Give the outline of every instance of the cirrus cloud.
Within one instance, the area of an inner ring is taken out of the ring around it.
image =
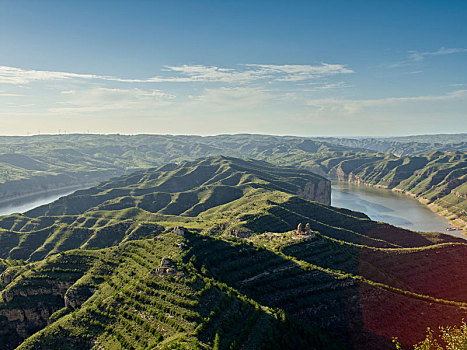
[[[237,68],[230,68],[213,66],[199,65],[165,66],[162,71],[162,75],[141,79],[133,78],[124,78],[94,74],[85,74],[54,71],[25,69],[14,67],[0,66],[0,84],[12,84],[16,85],[27,84],[34,82],[39,82],[76,79],[109,81],[125,83],[156,83],[171,82],[176,83],[199,82],[212,82],[236,84],[243,84],[259,80],[283,81],[287,81],[291,82],[308,80],[341,74],[345,74],[354,73],[354,71],[341,64],[331,64],[323,63],[319,65],[281,65],[249,64],[241,65]]]

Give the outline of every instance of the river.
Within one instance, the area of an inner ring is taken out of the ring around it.
[[[458,231],[446,231],[445,228],[451,226],[448,220],[441,216],[433,212],[426,206],[414,199],[406,195],[393,192],[389,190],[374,188],[369,186],[350,183],[333,181],[332,183],[331,202],[333,206],[346,208],[356,211],[362,212],[369,216],[372,220],[385,222],[414,231],[429,232],[440,232],[452,235],[458,237],[467,238]]]
[[[0,215],[8,215],[14,213],[23,213],[39,206],[50,203],[61,197],[72,193],[82,187],[62,189],[62,190],[49,191],[34,195],[23,197],[19,199],[13,199],[5,203],[0,203]]]
[[[444,231],[450,225],[448,220],[434,213],[424,205],[415,200],[410,197],[387,190],[374,188],[368,186],[336,181],[332,183],[332,190],[331,201],[333,206],[340,207],[362,212],[369,216],[373,220],[387,222],[393,225],[416,231],[431,232],[440,232],[450,234],[454,236],[467,238],[458,231]],[[36,207],[42,205],[47,204],[63,196],[70,194],[80,187],[73,189],[51,191],[14,200],[0,205],[0,215],[6,215],[14,213],[23,213]]]

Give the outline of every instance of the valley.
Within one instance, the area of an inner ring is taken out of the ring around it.
[[[467,1],[191,1],[81,1],[2,1],[0,11],[0,350],[467,350],[467,26]]]
[[[467,315],[467,277],[463,262],[467,249],[465,240],[438,233],[418,233],[371,220],[363,213],[331,207],[331,184],[329,180],[303,169],[281,167],[262,161],[219,156],[163,165],[157,168],[141,170],[105,181],[24,213],[0,217],[0,269],[1,273],[0,342],[2,349],[58,348],[62,343],[76,349],[102,348],[141,349],[147,348],[224,349],[258,348],[273,349],[393,349],[392,337],[398,337],[405,347],[423,339],[427,327],[459,324]],[[307,227],[297,233],[299,223]]]
[[[0,137],[0,197],[5,200],[70,186],[81,186],[85,183],[96,183],[140,169],[209,156],[225,155],[242,158],[252,158],[280,165],[306,169],[331,179],[362,183],[403,193],[416,198],[440,214],[452,220],[454,225],[465,228],[467,220],[467,201],[465,197],[466,175],[465,144],[465,134],[431,136],[432,143],[426,143],[429,138],[417,136],[384,140],[365,139],[303,138],[289,136],[280,136],[245,134],[209,136],[137,135],[97,135],[75,134],[71,135],[38,135],[31,137]],[[383,148],[373,147],[375,142],[384,144]],[[405,155],[400,156],[389,153],[377,153],[377,150]],[[397,152],[391,148],[394,143],[398,148]]]

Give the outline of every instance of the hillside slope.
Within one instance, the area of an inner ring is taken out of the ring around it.
[[[416,280],[411,284],[414,275],[435,279],[440,272],[428,273],[420,268],[405,278],[396,272],[388,274],[377,255],[386,254],[397,260],[398,254],[414,254],[408,250],[400,250],[393,256],[391,249],[377,250],[376,257],[366,251],[364,260],[322,235],[298,239],[294,233],[286,233],[273,243],[267,235],[254,236],[247,242],[230,237],[218,238],[178,229],[150,239],[136,240],[101,250],[81,250],[65,252],[34,264],[7,269],[2,275],[4,281],[8,276],[10,281],[3,286],[0,313],[2,349],[10,349],[21,343],[20,349],[59,349],[64,344],[73,349],[105,348],[110,349],[168,348],[172,346],[189,349],[198,348],[238,349],[245,348],[290,349],[392,349],[391,336],[397,336],[404,344],[411,344],[421,339],[427,326],[456,324],[467,315],[465,288],[467,277],[464,270],[456,269],[457,294],[446,295],[425,283],[424,290]],[[447,246],[432,246],[460,259],[466,252],[467,245],[457,243],[458,253]],[[430,260],[413,257],[399,268],[411,269]],[[361,266],[355,271],[350,265]]]
[[[22,215],[16,214],[0,218],[0,258],[26,259],[39,260],[51,254],[70,249],[110,246],[124,240],[137,238],[150,232],[161,231],[160,223],[170,222],[172,226],[179,224],[201,229],[222,229],[241,234],[248,235],[255,225],[280,222],[282,229],[289,230],[295,226],[295,221],[289,223],[270,214],[264,210],[274,207],[276,202],[285,204],[295,198],[314,200],[330,204],[330,181],[307,171],[284,167],[277,167],[265,162],[222,157],[166,165],[162,167],[138,172],[107,181],[86,190],[79,190],[48,205],[41,206]]]
[[[444,152],[457,152],[467,153],[467,134],[440,134],[438,135],[424,135],[400,137],[372,138],[360,138],[356,139],[350,138],[325,137],[319,138],[312,138],[318,141],[354,148],[361,148],[382,153],[389,153],[398,156],[411,156],[435,151]]]
[[[169,165],[120,177],[71,195],[22,215],[0,217],[0,349],[59,349],[65,345],[74,349],[143,349],[147,348],[224,349],[393,349],[392,337],[396,336],[406,345],[423,339],[427,327],[458,324],[467,316],[467,272],[463,267],[467,246],[464,240],[441,234],[422,234],[371,221],[363,214],[333,207],[307,199],[326,180],[306,171],[274,166],[266,162],[219,157]],[[292,230],[300,223],[310,225],[302,233]]]
[[[361,182],[398,190],[420,198],[447,217],[458,218],[457,225],[465,225],[465,168],[458,163],[465,160],[465,134],[449,135],[416,136],[404,138],[366,139],[321,138],[315,139],[297,137],[241,134],[203,137],[196,136],[146,135],[77,135],[48,135],[29,137],[0,137],[0,202],[19,197],[54,189],[61,189],[92,184],[139,169],[208,156],[228,155],[241,158],[252,158],[266,161],[279,165],[306,169],[325,177],[353,179],[356,175]],[[425,153],[431,150],[436,152],[400,158],[388,153],[374,153],[382,151],[400,155]],[[387,170],[397,166],[396,174],[388,176],[394,179],[388,182]],[[419,159],[426,157],[441,158],[434,164]],[[456,172],[444,173],[448,167],[456,168]],[[427,144],[427,139],[437,143]],[[425,177],[432,177],[427,182]]]
[[[222,135],[210,137],[159,135],[92,135],[77,134],[73,135],[40,135],[28,137],[0,137],[0,200],[51,190],[73,186],[85,186],[140,169],[150,168],[173,162],[196,159],[201,157],[225,155],[243,158],[253,158],[276,162],[280,165],[294,165],[297,161],[318,153],[350,150],[345,147],[293,137],[283,137],[263,135]],[[283,159],[285,155],[289,159]]]

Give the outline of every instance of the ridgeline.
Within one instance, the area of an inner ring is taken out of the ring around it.
[[[306,170],[272,165],[262,161],[217,156],[139,171],[106,181],[25,213],[0,217],[0,275],[0,349],[56,349],[60,348],[89,349],[393,349],[392,337],[398,337],[402,344],[409,345],[423,339],[427,327],[458,324],[467,316],[467,272],[463,266],[467,245],[464,240],[441,234],[422,234],[371,221],[364,214],[329,206],[329,181]]]
[[[212,136],[208,137],[160,135],[99,135],[73,134],[69,135],[40,135],[28,137],[0,137],[0,201],[4,202],[16,198],[52,190],[90,185],[137,170],[159,166],[172,162],[177,162],[222,154],[242,158],[252,158],[266,161],[279,165],[306,169],[328,178],[349,180],[400,191],[417,198],[442,215],[454,220],[454,224],[465,228],[467,219],[465,154],[467,150],[466,134],[442,135],[427,135],[376,139],[372,138],[349,139],[339,138],[303,138],[287,136],[252,135],[246,134]]]

